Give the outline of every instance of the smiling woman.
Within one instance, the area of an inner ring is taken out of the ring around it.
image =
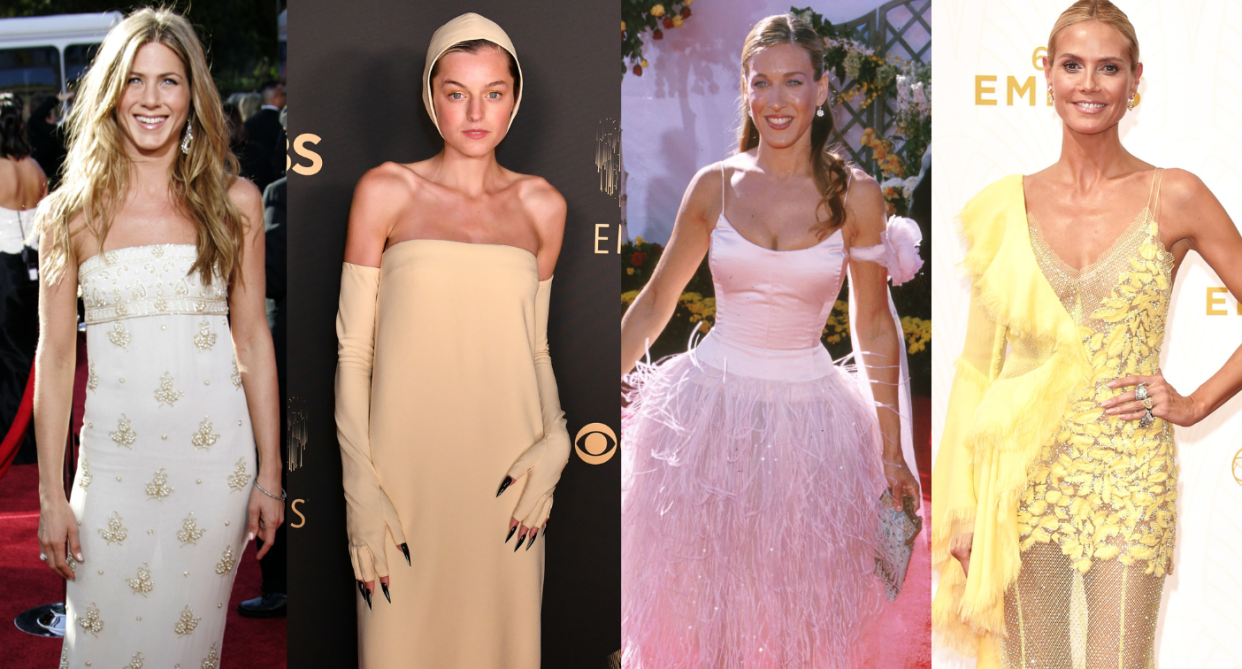
[[[887,283],[907,282],[919,267],[897,261],[917,254],[900,219],[886,220],[884,200],[876,181],[825,148],[834,130],[822,40],[807,22],[790,14],[761,19],[746,37],[740,64],[742,123],[737,154],[701,169],[687,188],[669,243],[650,279],[623,319],[621,373],[632,389],[623,417],[622,587],[623,667],[709,669],[850,668],[864,652],[863,631],[885,607],[877,556],[881,542],[877,517],[905,504],[912,516],[922,493],[906,462],[913,462],[908,379]],[[638,360],[669,321],[685,286],[706,255],[715,284],[717,323],[693,350],[651,366]],[[835,363],[819,338],[849,272],[851,322],[860,379]],[[903,583],[887,582],[891,601]]]
[[[128,147],[134,155],[145,157],[167,149],[171,135],[185,129],[187,139],[185,143],[187,150],[192,136],[192,128],[188,121],[190,101],[190,95],[181,61],[173,50],[159,43],[152,43],[139,50],[134,59],[133,66],[117,109],[117,116]]]
[[[1203,420],[1242,388],[1242,354],[1236,352],[1190,395],[1182,395],[1163,376],[1161,355],[1177,273],[1193,248],[1236,295],[1242,292],[1242,236],[1220,203],[1197,176],[1179,169],[1161,169],[1136,157],[1122,143],[1121,123],[1134,106],[1142,73],[1137,36],[1129,18],[1108,0],[1080,0],[1064,11],[1051,30],[1044,70],[1049,102],[1061,119],[1060,159],[1034,174],[1008,176],[986,187],[963,208],[960,216],[972,291],[968,324],[950,398],[934,475],[933,558],[941,574],[933,618],[942,641],[979,658],[979,667],[1152,667],[1165,578],[1173,571],[1179,490],[1174,426],[1191,426]]]
[[[188,20],[169,11],[144,9],[130,15],[109,32],[83,81],[69,121],[70,144],[64,181],[37,216],[41,258],[40,329],[34,405],[40,469],[40,543],[49,567],[66,579],[66,636],[60,666],[219,666],[227,602],[241,552],[256,535],[265,541],[262,557],[282,520],[275,361],[264,308],[264,237],[258,192],[237,175],[237,164],[229,152],[219,96],[209,75],[203,50]],[[82,297],[89,360],[80,454],[70,500],[66,501],[62,468],[74,384],[78,294]]]

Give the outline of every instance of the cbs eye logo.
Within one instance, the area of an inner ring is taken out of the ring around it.
[[[575,449],[580,459],[589,464],[596,465],[602,464],[610,460],[619,449],[615,432],[607,425],[600,423],[591,423],[580,429],[574,440]]]

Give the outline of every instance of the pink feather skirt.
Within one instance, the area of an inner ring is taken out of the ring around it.
[[[823,346],[793,352],[752,348],[709,335],[695,350],[640,367],[626,379],[633,389],[622,417],[622,641],[624,669],[814,669],[851,667],[856,659],[859,638],[884,601],[875,572],[878,497],[885,487],[877,413],[851,373],[834,364]]]

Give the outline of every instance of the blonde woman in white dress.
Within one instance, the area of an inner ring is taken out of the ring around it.
[[[62,667],[219,667],[229,592],[244,548],[257,534],[268,546],[283,517],[278,446],[278,394],[273,350],[264,310],[264,241],[260,193],[237,175],[219,100],[199,41],[188,21],[170,11],[145,9],[133,13],[107,35],[82,85],[70,118],[70,146],[63,185],[44,203],[38,216],[41,273],[40,324],[34,411],[40,468],[40,545],[47,565],[68,580]],[[89,366],[80,456],[68,502],[61,475],[73,389],[79,289],[84,303]]]

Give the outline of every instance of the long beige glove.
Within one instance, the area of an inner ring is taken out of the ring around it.
[[[336,328],[338,339],[338,365],[335,383],[335,416],[341,453],[344,490],[347,503],[347,529],[351,559],[356,579],[365,582],[388,576],[385,547],[385,540],[389,534],[410,560],[401,524],[395,508],[380,483],[372,460],[369,429],[376,318],[380,269],[344,263]]]
[[[552,278],[539,282],[536,300],[535,368],[544,430],[544,436],[525,451],[510,469],[497,495],[502,494],[507,487],[525,476],[529,477],[512,515],[524,527],[535,530],[542,526],[550,514],[554,489],[569,458],[571,445],[551,363],[547,337],[547,326]]]

